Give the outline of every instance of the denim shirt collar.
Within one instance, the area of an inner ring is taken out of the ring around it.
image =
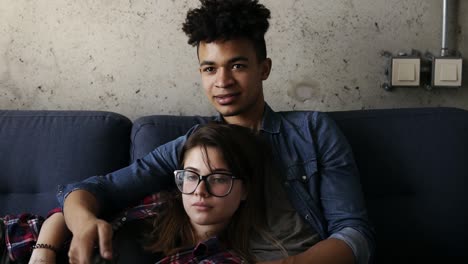
[[[275,134],[280,133],[281,121],[279,114],[272,110],[270,106],[266,103],[265,104],[264,113],[263,113],[261,129],[262,130],[266,132],[271,134]]]
[[[281,122],[281,120],[278,113],[274,112],[269,105],[265,102],[264,110],[262,118],[262,122],[260,130],[272,134],[276,134],[280,132]],[[220,122],[224,122],[224,119],[220,113],[218,113],[218,115],[214,117],[214,121]]]

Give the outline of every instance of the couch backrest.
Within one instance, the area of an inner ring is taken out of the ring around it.
[[[351,145],[360,173],[369,215],[377,233],[377,263],[405,260],[407,256],[459,256],[468,257],[467,232],[464,224],[468,222],[468,127],[468,111],[451,108],[421,108],[415,109],[362,110],[355,111],[329,112],[330,116],[336,121]],[[205,117],[148,116],[135,120],[132,132],[132,160],[140,158],[154,148],[184,133],[195,124],[210,120]]]
[[[131,147],[130,151],[131,161],[134,161],[146,155],[155,148],[176,138],[184,134],[192,127],[197,124],[203,124],[208,122],[212,119],[211,117],[191,116],[180,116],[158,115],[141,117],[134,121],[131,136]]]
[[[377,234],[377,251],[381,261],[395,255],[395,261],[403,261],[396,256],[416,256],[439,257],[446,256],[463,257],[468,261],[468,229],[463,228],[468,221],[468,138],[468,111],[454,108],[427,108],[423,109],[370,110],[329,113],[337,122],[352,146],[360,173],[370,218],[374,223]]]
[[[91,111],[13,111],[0,111],[0,215],[22,213],[26,212],[44,215],[51,209],[57,206],[55,195],[57,185],[80,180],[93,175],[102,174],[112,171],[127,165],[129,160],[130,133],[132,124],[128,118],[115,113]]]

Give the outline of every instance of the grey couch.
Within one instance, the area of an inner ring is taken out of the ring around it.
[[[375,227],[377,235],[376,263],[404,263],[428,259],[468,263],[468,232],[464,225],[468,222],[468,129],[468,111],[452,108],[414,108],[329,112],[330,116],[335,120],[351,144],[360,171],[362,184],[370,218]],[[207,122],[210,118],[191,116],[167,116],[159,115],[142,117],[132,122],[127,118],[117,113],[89,111],[0,111],[0,215],[31,212],[43,215],[56,205],[55,194],[56,185],[79,180],[89,176],[113,171],[141,157],[156,147],[186,132],[194,124]],[[128,234],[117,234],[117,243],[122,249],[122,263],[127,263],[138,255],[127,245],[134,245]]]

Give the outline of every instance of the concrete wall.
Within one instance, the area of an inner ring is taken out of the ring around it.
[[[24,0],[0,0],[0,109],[78,109],[115,111],[133,118],[149,114],[212,114],[213,110],[201,92],[195,49],[187,44],[187,38],[180,29],[187,9],[199,5],[197,0]],[[427,91],[421,88],[405,88],[388,92],[379,87],[385,80],[384,72],[385,64],[381,51],[409,51],[413,48],[438,54],[440,49],[442,0],[262,0],[272,11],[271,27],[267,35],[268,54],[273,60],[273,70],[270,79],[265,84],[266,99],[275,110],[301,109],[330,111],[339,110],[406,107],[449,106],[468,108],[468,94],[466,83],[462,89],[438,89]],[[458,46],[463,54],[468,54],[468,17],[460,15],[460,25]],[[460,1],[460,14],[468,13],[468,1]]]

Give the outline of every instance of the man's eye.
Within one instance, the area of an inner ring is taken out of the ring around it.
[[[246,66],[242,64],[234,64],[232,68],[235,69],[239,69],[246,68]]]
[[[214,71],[214,67],[206,67],[201,70],[204,72],[213,72]]]

